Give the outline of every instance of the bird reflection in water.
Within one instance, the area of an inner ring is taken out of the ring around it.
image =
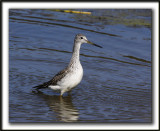
[[[58,121],[65,122],[76,122],[78,120],[79,116],[78,110],[74,107],[72,102],[72,98],[70,94],[68,96],[62,97],[54,95],[54,96],[47,95],[40,91],[39,91],[37,92],[36,93],[36,94],[44,98],[48,106],[50,107],[51,111],[53,111],[55,115],[54,115],[57,119]]]

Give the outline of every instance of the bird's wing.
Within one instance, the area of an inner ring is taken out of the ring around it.
[[[44,83],[34,87],[32,87],[38,89],[45,88],[46,88],[50,85],[57,85],[57,82],[61,80],[67,73],[68,71],[66,67],[65,69],[56,74],[50,81],[46,82],[44,82]]]
[[[65,78],[65,76],[68,72],[69,71],[66,67],[65,69],[56,74],[50,81],[50,84],[53,85],[57,85],[57,82],[60,81],[64,76]]]

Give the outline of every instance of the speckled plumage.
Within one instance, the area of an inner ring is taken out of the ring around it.
[[[102,47],[93,43],[92,43],[89,41],[87,39],[84,35],[80,34],[77,34],[74,41],[73,51],[72,56],[70,62],[67,67],[55,75],[51,80],[40,85],[34,87],[34,88],[39,89],[44,88],[48,88],[48,87],[54,90],[60,90],[61,92],[61,96],[66,92],[77,86],[80,83],[83,76],[83,69],[81,65],[79,57],[81,44],[86,43],[88,43],[102,48]]]

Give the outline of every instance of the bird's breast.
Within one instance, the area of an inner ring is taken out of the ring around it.
[[[70,72],[63,78],[59,84],[63,87],[72,88],[76,86],[81,82],[83,75],[83,69],[80,63],[79,65],[78,65],[74,67],[70,68]]]

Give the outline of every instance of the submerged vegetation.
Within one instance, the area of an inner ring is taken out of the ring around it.
[[[73,13],[74,15],[72,17],[73,18],[78,21],[85,22],[92,24],[92,23],[102,25],[110,25],[121,24],[126,26],[137,27],[145,26],[149,28],[151,28],[151,27],[152,10],[150,9],[93,9],[89,9],[84,11],[83,9],[80,9],[79,12],[87,11],[88,12],[92,12],[89,14],[77,13],[74,14],[74,10],[75,9],[70,9],[70,11],[69,12],[65,12],[63,9],[61,12],[69,13]],[[50,10],[53,11],[57,11],[55,10]]]
[[[92,15],[83,15],[77,14],[75,15],[75,19],[81,19],[82,21],[89,22],[95,22],[100,23],[104,25],[110,25],[121,24],[127,26],[139,27],[144,26],[151,28],[151,19],[152,11],[149,9],[142,10],[138,9],[132,9],[134,10],[128,9],[118,9],[110,10],[112,9],[109,9],[105,10],[96,10],[94,14],[93,12]]]

